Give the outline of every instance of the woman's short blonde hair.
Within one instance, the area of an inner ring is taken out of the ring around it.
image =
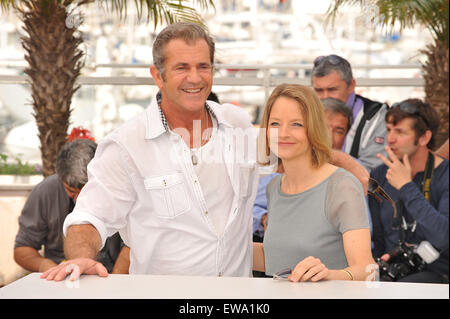
[[[261,125],[265,134],[265,155],[268,157],[270,153],[269,145],[267,137],[268,123],[272,108],[276,100],[280,97],[290,98],[297,101],[304,120],[308,138],[312,151],[312,166],[319,167],[328,162],[331,158],[331,140],[328,131],[326,119],[322,104],[316,93],[308,87],[296,84],[281,84],[275,88],[267,101]]]

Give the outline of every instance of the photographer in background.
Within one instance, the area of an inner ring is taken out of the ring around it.
[[[94,156],[97,145],[85,131],[76,127],[68,138],[70,142],[66,143],[59,152],[56,164],[56,174],[48,177],[36,185],[28,197],[19,219],[19,230],[16,236],[14,250],[14,258],[17,264],[31,272],[43,272],[62,262],[65,258],[63,247],[63,223],[66,216],[73,210],[76,201],[81,190],[88,179],[87,172],[87,165]],[[97,258],[106,268],[111,273],[114,269],[116,260],[122,245],[121,236],[117,233],[107,239],[104,249],[99,252]],[[39,251],[44,245],[44,254],[42,257]],[[73,136],[81,133],[81,137]]]
[[[417,99],[409,99],[393,105],[386,114],[387,134],[387,144],[386,149],[388,158],[380,154],[377,156],[385,163],[372,170],[371,175],[396,203],[398,214],[398,220],[394,220],[392,207],[387,201],[379,202],[370,196],[369,203],[373,224],[374,258],[380,257],[387,265],[397,263],[394,270],[403,269],[408,269],[408,258],[403,258],[395,253],[404,242],[406,246],[415,249],[417,245],[423,247],[428,245],[428,256],[435,254],[434,258],[430,259],[426,258],[417,250],[410,250],[415,252],[425,260],[420,270],[400,271],[401,275],[392,279],[396,281],[432,283],[448,283],[449,265],[448,247],[449,243],[449,166],[448,161],[430,152],[434,145],[434,136],[437,131],[439,120],[435,110],[428,105]]]

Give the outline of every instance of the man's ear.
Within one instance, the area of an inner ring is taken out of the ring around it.
[[[355,79],[352,79],[352,81],[350,85],[349,84],[349,89],[352,93],[353,92],[355,91],[356,83]]]
[[[421,146],[426,146],[428,144],[432,137],[432,132],[430,130],[426,130],[426,132],[419,138],[418,143]]]
[[[163,80],[161,72],[155,67],[157,66],[151,65],[150,68],[150,72],[157,86],[161,89],[163,84]]]

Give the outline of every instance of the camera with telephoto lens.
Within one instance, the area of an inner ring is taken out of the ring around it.
[[[381,281],[396,281],[409,275],[426,270],[426,264],[435,261],[439,255],[439,254],[428,242],[424,241],[418,247],[412,246],[408,246],[406,243],[402,242],[388,254],[392,257],[386,262],[382,261],[379,257],[376,261],[379,267],[379,275]],[[429,245],[433,251],[429,250]]]

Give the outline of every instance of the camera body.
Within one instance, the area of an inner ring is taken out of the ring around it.
[[[426,263],[419,254],[417,254],[414,246],[408,246],[406,243],[402,242],[390,252],[391,257],[386,263],[379,258],[377,258],[376,261],[379,267],[379,271],[380,281],[396,281],[411,274],[419,272],[424,271],[426,267]]]

